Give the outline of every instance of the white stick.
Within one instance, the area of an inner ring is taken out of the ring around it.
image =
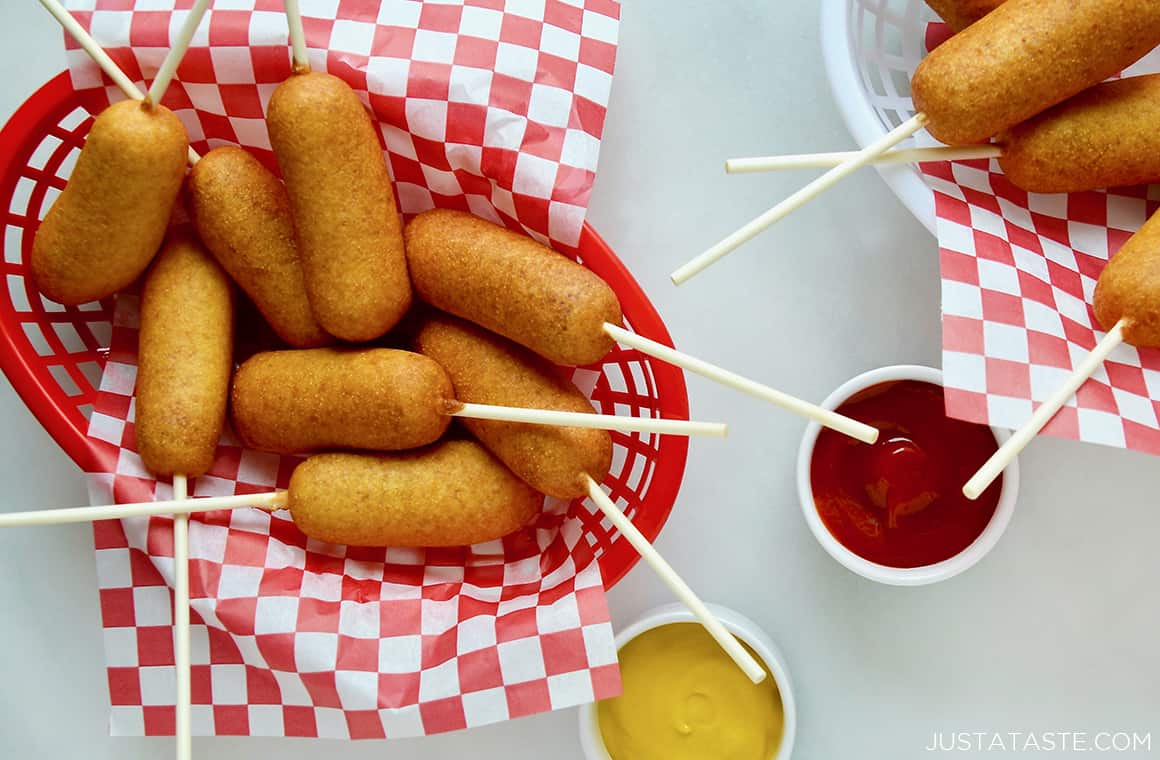
[[[177,760],[191,760],[192,754],[191,731],[191,672],[189,565],[189,515],[175,515],[173,526],[174,550],[174,641],[176,682],[177,688],[175,730]],[[174,500],[181,501],[187,500],[187,478],[177,473],[173,478]]]
[[[56,0],[40,0],[41,3],[105,73],[122,91],[129,99],[141,101],[146,96],[124,73],[100,46],[65,8]],[[194,166],[201,157],[191,146],[188,150],[189,163]]]
[[[640,555],[678,599],[694,614],[710,634],[750,679],[754,683],[759,683],[767,676],[764,668],[738,641],[725,627],[636,527],[616,506],[597,483],[590,476],[584,475],[589,496],[601,511]]]
[[[189,46],[196,31],[210,3],[210,0],[196,0],[180,30],[177,39],[164,60],[147,94],[147,102],[154,104],[159,104]]]
[[[833,168],[758,217],[745,225],[675,271],[670,277],[675,284],[680,285],[708,267],[793,211],[804,205],[882,153],[921,129],[928,119],[921,112],[837,166]]]
[[[706,436],[725,437],[727,433],[727,424],[640,417],[617,416],[604,414],[521,408],[456,402],[456,410],[449,413],[453,416],[470,418],[546,425],[614,430],[625,432],[646,432],[690,436]]]
[[[292,65],[295,73],[301,73],[309,71],[309,65],[302,18],[298,0],[284,0],[284,7],[288,25],[292,54]]]
[[[798,415],[817,422],[821,425],[871,445],[877,440],[879,432],[876,428],[802,400],[719,367],[685,354],[612,324],[604,323],[604,331],[619,343],[636,349],[646,354],[747,394],[772,403]]]
[[[725,160],[726,173],[734,174],[778,171],[809,168],[831,168],[858,156],[858,151],[841,151],[804,154],[736,158]],[[999,145],[988,144],[982,145],[928,147],[891,150],[876,157],[870,163],[877,165],[910,164],[931,161],[948,161],[999,158],[1003,152]]]
[[[970,499],[977,499],[1006,467],[1011,463],[1033,438],[1058,412],[1109,356],[1111,352],[1123,342],[1123,332],[1128,323],[1122,318],[1104,337],[1074,370],[1065,383],[1037,408],[1025,424],[1015,432],[990,458],[963,487],[963,494]]]
[[[271,493],[197,498],[185,500],[158,501],[71,508],[0,514],[0,528],[11,527],[62,524],[146,516],[175,515],[247,507],[255,507],[272,511],[285,508],[286,494],[283,490]]]

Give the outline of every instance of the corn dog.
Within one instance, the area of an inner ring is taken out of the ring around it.
[[[403,248],[402,229],[385,160],[373,125],[357,95],[342,80],[327,74],[313,72],[292,75],[273,91],[267,117],[270,140],[285,179],[309,298],[316,319],[327,332],[349,342],[374,340],[395,325],[411,305],[411,291]]]
[[[458,400],[463,402],[593,413],[592,403],[570,382],[560,377],[546,361],[508,340],[451,316],[432,316],[416,331],[415,349],[439,363],[449,374]],[[462,420],[467,429],[519,477],[539,492],[558,498],[578,498],[588,493],[582,475],[589,474],[599,483],[610,469],[612,452],[611,437],[607,431],[469,419]]]
[[[235,373],[231,394],[233,427],[244,442],[253,448],[280,453],[306,453],[328,449],[363,449],[389,451],[421,447],[439,439],[451,421],[445,412],[445,401],[454,397],[451,383],[441,366],[425,356],[392,349],[318,349],[258,353],[243,363]]]
[[[958,33],[1002,4],[1006,0],[926,0],[927,5],[941,17],[953,31]]]
[[[612,289],[591,271],[529,238],[459,211],[436,209],[417,215],[405,229],[407,258],[414,286],[419,297],[440,309],[466,319],[513,340],[557,364],[582,365],[599,361],[614,345],[602,329],[605,322],[620,325],[622,316],[619,303]]]
[[[1093,297],[1093,308],[1096,318],[1106,332],[1123,318],[1127,323],[1123,335],[1125,341],[1140,348],[1160,348],[1160,214],[1154,213],[1136,233],[1126,241],[1101,272]]]
[[[322,328],[312,313],[296,245],[286,190],[278,179],[245,150],[234,146],[224,146],[212,150],[199,161],[190,174],[189,185],[191,212],[199,235],[218,261],[251,299],[278,336],[289,345],[296,348],[320,347],[334,341]]]
[[[451,439],[417,451],[382,455],[331,453],[315,455],[296,467],[289,482],[288,505],[296,525],[307,535],[320,541],[357,546],[417,546],[434,547],[467,545],[497,539],[527,524],[542,507],[543,497],[518,479],[477,442]]]
[[[1004,152],[999,162],[1004,174],[1017,186],[1027,191],[1044,193],[1069,192],[1148,183],[1160,180],[1160,131],[1154,127],[1160,120],[1160,74],[1132,77],[1101,83],[1013,128],[999,139]]]
[[[30,258],[31,274],[42,295],[68,306],[104,298],[129,285],[141,275],[156,254],[164,236],[185,172],[189,137],[174,113],[159,105],[148,108],[139,102],[126,100],[110,105],[95,120],[66,187],[56,200],[36,232]]]
[[[229,278],[189,231],[174,231],[146,274],[141,297],[135,427],[138,450],[147,469],[160,477],[182,474],[193,479],[205,473],[210,467],[224,424],[232,365],[233,299]]]
[[[916,110],[926,115],[928,132],[941,141],[952,145],[982,142],[1117,73],[1160,44],[1160,3],[1153,0],[1009,0],[939,46],[918,65],[910,84]]]

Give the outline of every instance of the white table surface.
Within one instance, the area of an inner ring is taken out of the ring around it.
[[[1160,634],[1157,459],[1057,440],[1038,440],[1022,458],[1024,489],[1012,524],[995,551],[970,573],[931,588],[895,589],[862,580],[837,565],[816,545],[801,516],[794,485],[794,461],[803,421],[692,376],[688,381],[694,417],[731,423],[729,439],[693,441],[683,490],[658,545],[704,598],[736,608],[759,622],[781,646],[792,670],[799,708],[798,759],[922,757],[934,731],[1160,730]],[[893,363],[939,363],[939,282],[935,243],[872,172],[861,173],[678,290],[667,280],[670,270],[807,181],[804,175],[726,177],[721,166],[725,156],[853,148],[830,97],[821,63],[817,9],[813,3],[634,0],[624,5],[621,46],[600,171],[589,218],[649,291],[680,348],[816,401],[845,379],[868,368]],[[0,758],[169,758],[172,740],[107,737],[107,701],[90,527],[63,527],[0,531]],[[455,734],[389,743],[221,738],[195,740],[195,755],[221,760],[334,758],[581,758],[573,710]],[[82,477],[7,385],[0,381],[2,510],[84,504]],[[0,44],[6,62],[0,114],[5,120],[34,89],[63,68],[61,33],[36,1],[6,1]],[[671,597],[647,569],[637,568],[609,595],[614,620],[621,625]]]

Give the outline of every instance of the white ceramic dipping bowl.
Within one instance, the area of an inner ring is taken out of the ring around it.
[[[1018,461],[1014,461],[1004,470],[1002,488],[997,506],[989,523],[975,540],[958,554],[934,564],[909,568],[890,567],[867,560],[844,546],[828,530],[817,511],[813,497],[810,474],[812,455],[822,426],[812,421],[806,429],[800,445],[797,464],[797,477],[799,497],[805,519],[817,541],[836,560],[852,572],[879,583],[902,586],[926,585],[948,579],[963,572],[981,560],[996,544],[1009,523],[1015,507],[1019,486]],[[941,370],[917,365],[895,365],[872,370],[857,376],[840,386],[820,404],[824,408],[832,411],[857,393],[873,386],[894,381],[913,380],[942,386]],[[1003,429],[991,428],[998,443],[1002,444],[1011,435]]]

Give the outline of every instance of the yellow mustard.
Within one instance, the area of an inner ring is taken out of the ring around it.
[[[619,653],[623,695],[597,704],[598,722],[606,749],[613,760],[769,760],[774,757],[782,737],[784,714],[780,695],[771,675],[755,686],[704,629],[697,623],[672,623],[643,632],[623,646]]]

